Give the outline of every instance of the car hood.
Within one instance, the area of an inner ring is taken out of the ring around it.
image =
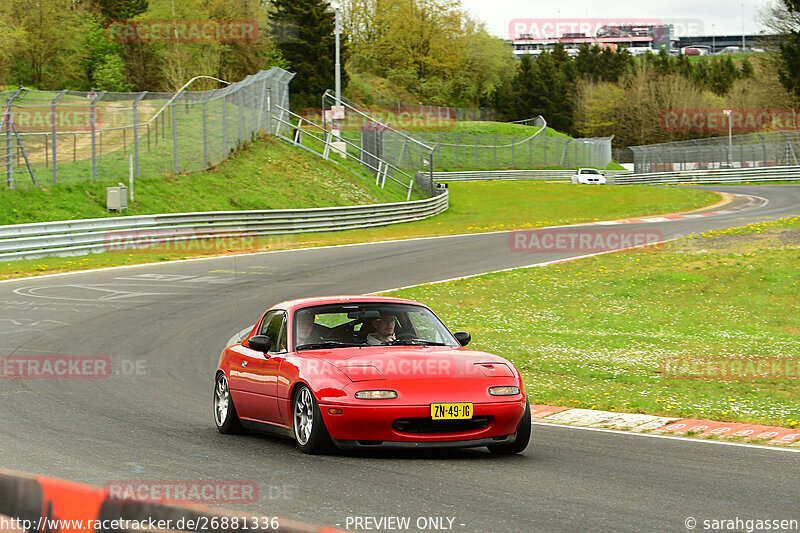
[[[326,361],[343,372],[353,381],[361,381],[379,379],[395,380],[400,379],[441,378],[446,377],[451,378],[512,377],[516,375],[513,365],[503,358],[493,354],[461,348],[437,347],[381,346],[380,347],[346,348],[315,351],[314,355]]]

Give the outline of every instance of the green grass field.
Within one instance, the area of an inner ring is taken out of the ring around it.
[[[397,188],[380,189],[369,177],[360,178],[313,155],[266,136],[209,171],[136,179],[134,187],[135,204],[129,205],[129,215],[200,211],[318,207],[405,201],[405,193]],[[116,185],[116,180],[94,183],[86,181],[47,187],[0,191],[0,224],[10,224],[111,216],[121,216],[106,213],[105,187]]]
[[[785,372],[786,378],[736,379],[737,374],[683,378],[670,375],[665,365],[701,359],[778,362],[797,372],[800,361],[800,275],[800,217],[710,233],[669,243],[659,250],[613,253],[556,265],[530,268],[396,291],[390,294],[419,300],[433,307],[453,330],[470,330],[474,341],[469,347],[497,353],[513,361],[523,373],[532,402],[573,407],[796,427],[800,420],[800,378]]]
[[[595,187],[540,183],[528,181],[453,183],[450,187],[450,208],[442,215],[419,221],[369,229],[273,236],[246,241],[187,245],[178,249],[155,248],[134,253],[110,252],[74,258],[50,258],[0,263],[0,278],[17,277],[39,273],[46,273],[225,254],[231,251],[252,252],[444,235],[520,229],[689,210],[713,204],[719,200],[719,196],[713,193],[689,189],[653,187]],[[323,199],[327,191],[318,189]],[[350,174],[344,173],[340,179],[345,179]]]
[[[525,125],[494,122],[465,121],[461,122],[452,121],[440,123],[416,124],[409,122],[407,128],[402,124],[392,126],[405,132],[415,139],[431,147],[439,146],[434,154],[433,165],[436,171],[461,170],[527,169],[550,169],[588,167],[599,167],[595,163],[599,158],[592,156],[588,146],[572,141],[571,137],[548,127],[546,132],[531,138],[540,128]],[[403,139],[393,134],[383,134],[383,153],[390,161],[397,161],[400,168],[422,169],[421,161],[428,156],[421,147],[413,143],[405,143]],[[360,130],[356,127],[343,130],[343,135],[349,142],[360,143]],[[613,162],[604,168],[618,170],[624,168]]]

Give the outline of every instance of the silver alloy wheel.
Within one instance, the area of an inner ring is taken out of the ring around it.
[[[314,405],[312,396],[308,388],[304,387],[298,392],[295,400],[294,409],[294,432],[298,443],[302,446],[306,445],[310,438],[313,427]]]
[[[215,415],[216,424],[220,427],[224,425],[228,417],[228,413],[230,401],[230,394],[227,380],[224,374],[220,374],[217,380],[214,397]]]

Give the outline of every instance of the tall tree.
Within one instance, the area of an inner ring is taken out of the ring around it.
[[[19,25],[17,21],[10,15],[10,4],[0,4],[0,85],[6,84],[14,55],[24,46],[27,36],[25,28]]]
[[[714,57],[711,61],[706,82],[707,86],[716,94],[720,96],[726,95],[732,87],[737,78],[740,76],[740,72],[731,59],[730,56],[726,56],[724,60],[718,57]]]
[[[319,0],[274,0],[272,4],[271,29],[281,54],[291,64],[291,69],[297,73],[290,86],[293,95],[301,106],[318,104],[324,91],[334,86],[335,44],[335,16],[327,1]],[[347,55],[346,38],[342,37],[342,65],[346,63]],[[345,86],[347,77],[343,68],[341,85]]]
[[[466,107],[478,106],[486,102],[492,92],[506,80],[511,78],[516,65],[516,61],[511,52],[509,45],[499,38],[490,35],[483,29],[472,34],[467,38],[468,42],[462,58],[462,67],[455,71],[452,76],[453,81],[452,94],[457,104]]]
[[[601,75],[599,61],[600,50],[597,45],[591,46],[584,42],[579,48],[579,52],[575,58],[575,66],[579,76],[591,80],[595,80],[600,79]]]
[[[18,31],[19,44],[12,67],[12,75],[16,83],[33,86],[42,89],[60,89],[66,87],[79,88],[75,86],[83,76],[79,66],[84,52],[81,37],[86,20],[83,6],[71,0],[3,0],[2,10],[7,20],[13,22]]]
[[[741,78],[752,78],[755,72],[752,64],[746,56],[741,62]]]
[[[778,58],[779,66],[778,73],[780,82],[788,92],[792,94],[796,101],[800,102],[800,0],[779,0],[760,13],[761,21],[775,32],[787,35],[786,39],[781,43]]]
[[[536,62],[536,69],[537,73],[534,88],[536,94],[534,115],[542,114],[550,126],[560,131],[573,131],[573,106],[571,98],[572,88],[568,86],[561,71],[557,67],[552,55],[546,51],[540,54]]]
[[[471,100],[485,90],[488,81],[482,77],[473,84],[464,73],[482,65],[490,67],[485,74],[490,80],[507,77],[497,71],[510,67],[501,57],[511,55],[499,50],[509,48],[499,39],[488,36],[481,24],[474,22],[462,9],[460,0],[347,0],[345,10],[348,30],[352,33],[353,66],[361,71],[383,78],[405,91],[415,94],[419,99],[430,103]]]
[[[148,10],[148,0],[94,0],[102,15],[108,19],[115,20],[121,20],[130,19]]]
[[[553,60],[554,60],[558,69],[562,68],[563,65],[570,62],[570,58],[562,42],[557,42],[554,46],[552,53]]]
[[[535,60],[528,54],[522,56],[516,73],[510,84],[511,89],[510,100],[507,106],[510,114],[513,120],[521,120],[531,118],[541,113],[539,98],[536,87],[538,74]]]

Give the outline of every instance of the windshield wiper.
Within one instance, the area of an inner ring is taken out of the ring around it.
[[[416,338],[410,339],[399,339],[391,341],[385,344],[392,345],[411,345],[434,346],[447,346],[447,344],[442,342],[430,341],[422,339]]]
[[[320,342],[301,344],[294,349],[297,351],[312,349],[334,348],[343,347],[351,347],[364,346],[358,343],[353,343],[334,341],[320,341]]]

